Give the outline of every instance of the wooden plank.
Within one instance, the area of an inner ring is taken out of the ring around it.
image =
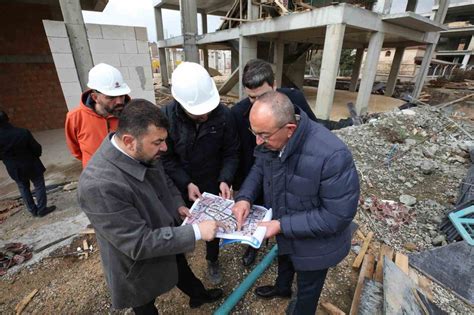
[[[84,230],[79,232],[79,234],[95,234],[95,230],[92,228],[88,228]]]
[[[383,257],[383,287],[384,303],[383,314],[400,314],[423,315],[423,313],[414,296],[413,291],[416,287],[407,275],[402,271],[390,260],[386,257]]]
[[[352,267],[357,269],[360,268],[361,265],[366,253],[373,236],[373,232],[369,232],[366,237],[360,251],[353,264]]]
[[[28,304],[38,292],[38,289],[34,289],[31,293],[26,296],[16,305],[15,310],[16,315],[17,315],[21,314]]]
[[[426,295],[428,299],[433,300],[434,296],[433,297],[432,285],[432,281],[426,277],[422,275],[419,275],[418,278],[418,284],[421,291]]]
[[[387,257],[392,262],[394,251],[391,247],[387,246],[389,245],[382,244],[380,251],[378,260],[374,277],[374,280],[381,282],[383,282],[383,273],[384,257]]]
[[[321,303],[322,308],[330,315],[346,315],[345,313],[336,306],[328,302],[325,302]]]
[[[283,14],[288,14],[288,9],[279,1],[281,0],[274,0],[274,3],[281,9]]]
[[[405,255],[401,253],[397,252],[395,255],[395,263],[404,273],[408,275],[409,273],[409,267],[408,260],[408,256]]]
[[[360,230],[361,229],[357,229],[357,231],[356,231],[359,238],[364,241],[366,237]]]
[[[354,294],[351,307],[349,314],[353,315],[358,314],[360,299],[364,283],[365,278],[372,278],[374,270],[374,266],[375,258],[373,254],[368,254],[364,256],[364,257],[361,269],[359,275],[356,288]]]

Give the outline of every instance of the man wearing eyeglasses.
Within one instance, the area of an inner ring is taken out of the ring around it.
[[[130,101],[129,94],[131,90],[125,82],[119,70],[107,64],[101,63],[92,68],[89,72],[88,85],[89,89],[82,94],[79,106],[67,114],[65,124],[66,142],[71,153],[74,157],[81,161],[84,169],[92,156],[98,148],[108,133],[116,130],[118,125],[118,117],[126,104]]]
[[[329,267],[335,266],[348,254],[351,243],[350,225],[356,213],[360,190],[358,176],[351,153],[343,142],[323,126],[310,120],[304,111],[296,115],[294,106],[286,95],[274,91],[270,91],[259,97],[253,105],[249,116],[252,134],[256,136],[255,162],[236,197],[233,212],[240,228],[249,213],[251,204],[255,202],[263,189],[264,204],[273,209],[273,220],[260,224],[267,228],[265,238],[276,236],[278,247],[278,274],[275,284],[258,287],[255,292],[260,298],[291,297],[291,290],[294,274],[297,273],[297,297],[288,305],[287,314],[314,314]]]
[[[236,121],[237,129],[241,142],[241,147],[239,157],[239,166],[233,186],[236,191],[238,190],[249,172],[254,162],[255,136],[247,130],[250,126],[249,119],[249,114],[253,104],[258,97],[267,92],[276,90],[286,95],[295,106],[296,114],[301,110],[305,112],[310,119],[320,123],[330,130],[338,129],[353,125],[351,118],[334,121],[317,119],[307,102],[302,92],[297,89],[291,88],[277,88],[275,83],[274,74],[271,65],[266,61],[259,59],[252,59],[245,65],[242,80],[242,84],[248,97],[238,102],[231,110]],[[255,260],[257,254],[257,250],[250,246],[246,250],[242,259],[244,266],[251,266]],[[262,198],[256,199],[256,204],[262,204]]]

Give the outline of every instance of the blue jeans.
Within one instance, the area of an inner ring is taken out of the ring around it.
[[[32,179],[31,180],[35,188],[36,204],[33,198],[30,188],[30,180],[21,181],[15,181],[18,187],[24,203],[31,214],[36,215],[41,212],[46,208],[47,202],[46,189],[44,181],[44,177],[45,176],[41,175],[37,177]]]
[[[276,281],[276,286],[280,292],[286,293],[291,291],[291,286],[295,272],[297,276],[297,296],[295,305],[289,305],[290,314],[297,315],[315,314],[321,292],[324,284],[328,269],[309,271],[301,271],[295,270],[290,258],[288,255],[280,255],[278,258],[278,275]]]

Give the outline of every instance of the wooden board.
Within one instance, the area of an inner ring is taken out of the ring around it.
[[[361,269],[359,275],[357,284],[351,306],[350,313],[352,315],[358,314],[358,310],[362,291],[364,284],[364,280],[367,278],[372,278],[374,270],[375,257],[371,254],[364,255],[364,257]]]
[[[16,315],[17,315],[21,314],[28,304],[38,292],[38,289],[34,289],[31,293],[26,296],[16,305],[15,310]]]
[[[405,255],[401,253],[397,252],[395,255],[395,263],[404,273],[408,275],[409,273],[409,269],[408,256]]]
[[[400,314],[423,315],[423,313],[412,291],[417,288],[416,287],[407,275],[401,270],[390,260],[384,257],[383,274],[383,294],[384,298],[383,313],[389,315]]]
[[[328,302],[323,302],[322,301],[321,306],[329,315],[346,315],[345,312],[344,312],[334,305]]]
[[[366,237],[360,251],[353,264],[352,267],[357,269],[361,266],[362,262],[364,259],[365,255],[370,243],[373,236],[373,232],[369,232]]]
[[[465,241],[461,241],[420,253],[413,253],[409,255],[409,264],[432,280],[437,282],[442,286],[450,290],[460,298],[472,306],[474,305],[474,283],[473,279],[474,261],[474,247],[468,245]]]
[[[392,261],[394,252],[394,250],[390,247],[384,244],[381,247],[377,264],[376,269],[374,276],[374,280],[381,282],[383,281],[383,265],[384,257],[386,257],[391,261]]]

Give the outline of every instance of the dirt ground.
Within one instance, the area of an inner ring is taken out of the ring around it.
[[[80,259],[76,256],[54,257],[75,251],[77,247],[82,245],[84,238],[97,250],[95,235],[75,236],[71,245],[59,248],[38,263],[22,268],[17,273],[10,273],[0,278],[0,314],[9,314],[14,313],[15,306],[34,289],[39,289],[37,293],[26,307],[24,313],[35,314],[132,314],[132,310],[110,310],[110,298],[104,279],[99,253],[95,251],[86,259]],[[48,193],[51,202],[58,206],[59,210],[43,218],[32,218],[23,207],[10,211],[14,214],[0,224],[0,240],[7,240],[24,235],[36,229],[77,216],[81,213],[77,203],[75,190],[67,191],[61,189]],[[358,274],[351,266],[356,254],[352,251],[337,267],[330,269],[320,301],[331,302],[345,312],[349,312],[357,280]],[[285,299],[276,299],[269,301],[257,299],[253,292],[256,286],[273,283],[276,276],[276,260],[234,308],[232,314],[283,314],[289,301]],[[245,247],[234,243],[223,248],[220,255],[220,262],[223,273],[223,281],[221,287],[227,297],[252,270],[242,266],[241,257]],[[212,304],[207,304],[196,310],[191,310],[188,306],[188,298],[176,288],[166,294],[159,297],[156,302],[162,314],[210,314],[217,309],[224,299]],[[203,242],[199,242],[195,251],[187,255],[190,264],[197,277],[203,280],[206,287],[211,287],[205,277],[206,273],[205,247]],[[461,118],[473,121],[474,117],[473,106],[467,102],[455,107],[454,112],[463,113]],[[268,245],[264,245],[259,252],[258,258],[259,262],[275,243],[272,239]],[[377,253],[381,238],[370,247],[370,252]],[[69,176],[77,176],[77,168],[66,168],[65,171],[70,172]],[[452,91],[442,92],[450,94],[442,102],[457,98]],[[362,244],[361,240],[355,235],[353,242],[354,246]],[[369,231],[368,227],[364,225],[360,228],[365,234]],[[432,192],[427,189],[424,193],[428,198]],[[317,315],[326,314],[322,309],[318,309]],[[163,103],[167,100],[168,96],[164,94],[162,98]],[[368,191],[365,193],[378,194],[380,191]],[[379,187],[382,192],[385,187]],[[363,222],[357,217],[356,221]]]

